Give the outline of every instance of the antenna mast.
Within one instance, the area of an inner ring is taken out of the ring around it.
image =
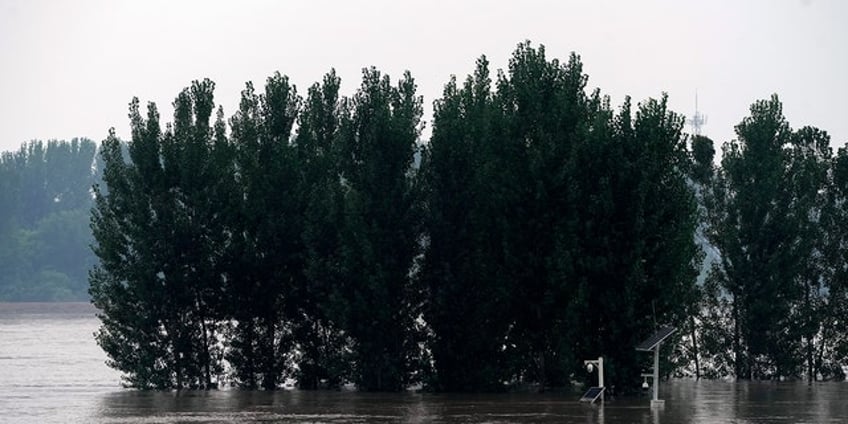
[[[706,116],[701,114],[698,109],[698,95],[696,90],[695,97],[695,111],[693,116],[687,122],[692,126],[694,135],[699,136],[701,135],[701,127],[706,124],[707,120]]]

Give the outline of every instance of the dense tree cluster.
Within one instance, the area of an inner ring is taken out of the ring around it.
[[[782,106],[776,95],[751,105],[751,114],[736,127],[737,139],[724,144],[720,166],[713,166],[712,141],[704,137],[694,139],[692,180],[702,204],[702,232],[719,254],[702,288],[700,307],[693,311],[696,332],[690,340],[703,348],[690,351],[690,358],[704,357],[706,376],[732,375],[740,379],[819,378],[844,378],[843,366],[848,358],[848,340],[844,325],[848,317],[845,266],[848,252],[845,168],[848,154],[843,147],[834,158],[827,133],[811,126],[792,131],[782,112]]]
[[[419,315],[423,300],[417,291],[411,269],[420,249],[420,209],[412,163],[419,136],[422,107],[412,77],[406,74],[396,85],[374,69],[367,69],[360,90],[350,98],[338,98],[339,79],[331,72],[302,99],[286,77],[276,74],[267,80],[264,94],[256,94],[250,83],[243,92],[240,107],[227,126],[220,108],[213,124],[213,82],[197,81],[176,98],[174,122],[162,131],[156,106],[151,104],[143,117],[137,99],[130,106],[132,137],[125,159],[121,142],[112,133],[102,146],[104,187],[95,187],[96,206],[91,220],[99,263],[91,273],[91,295],[104,323],[96,338],[109,355],[112,365],[125,372],[128,385],[144,388],[212,388],[228,381],[240,387],[274,389],[294,375],[302,387],[337,386],[349,380],[366,390],[401,390],[416,379],[424,349]]]
[[[143,113],[137,99],[130,106],[132,138],[126,146],[113,133],[102,143],[103,184],[95,187],[92,226],[98,263],[90,273],[91,295],[103,322],[96,338],[131,387],[163,389],[235,387],[275,389],[291,377],[304,390],[353,383],[361,390],[398,391],[417,383],[438,391],[498,391],[512,384],[532,384],[544,389],[589,379],[581,360],[605,356],[608,380],[621,387],[634,386],[651,359],[633,347],[664,323],[681,328],[673,360],[679,371],[750,378],[837,376],[838,364],[846,358],[844,322],[848,305],[845,264],[848,241],[848,152],[831,156],[827,134],[813,128],[791,131],[775,98],[757,103],[737,128],[738,140],[725,144],[721,166],[713,166],[713,143],[705,137],[686,138],[683,117],[668,110],[665,97],[633,106],[628,98],[617,110],[599,91],[586,92],[587,78],[576,54],[564,63],[546,58],[543,47],[519,44],[506,69],[492,77],[485,56],[465,81],[450,80],[435,105],[432,138],[421,144],[423,104],[410,73],[394,83],[374,68],[364,69],[360,88],[351,97],[340,96],[340,80],[332,71],[301,96],[285,75],[271,75],[260,95],[247,83],[238,110],[228,121],[214,103],[212,81],[196,81],[175,99],[173,123],[162,126],[154,103]],[[705,245],[718,252],[704,282],[697,284]]]
[[[88,226],[92,198],[90,188],[97,179],[95,161],[96,143],[85,139],[75,139],[71,141],[29,142],[16,151],[0,153],[0,301],[86,300],[88,287],[87,274],[96,259],[87,246],[93,241]]]
[[[443,390],[469,390],[500,387],[503,381],[528,381],[551,387],[567,385],[584,359],[605,355],[608,379],[635,382],[644,358],[632,348],[655,329],[655,323],[680,323],[695,297],[696,249],[692,236],[696,224],[695,201],[684,180],[687,157],[681,117],[667,110],[665,99],[647,101],[633,114],[629,100],[616,113],[599,93],[585,94],[586,79],[579,58],[573,54],[567,63],[546,60],[544,48],[534,49],[525,43],[514,53],[507,72],[499,75],[493,89],[486,60],[479,60],[476,72],[460,87],[452,80],[436,105],[433,135],[427,148],[421,170],[425,184],[427,247],[420,281],[428,293],[423,316],[435,334],[430,344],[434,361],[436,387]]]

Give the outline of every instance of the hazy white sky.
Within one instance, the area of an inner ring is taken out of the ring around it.
[[[598,87],[618,105],[628,93],[636,102],[668,92],[672,109],[689,116],[694,110],[694,95],[698,90],[700,111],[709,117],[703,132],[720,144],[734,137],[733,127],[746,115],[751,102],[778,92],[791,126],[815,125],[831,133],[834,147],[848,143],[848,0],[798,0],[692,1],[670,0],[622,1],[575,0],[571,1],[413,1],[391,0],[353,1],[224,1],[0,0],[0,150],[10,150],[31,139],[68,139],[82,135],[100,142],[114,125],[120,137],[128,137],[127,105],[133,96],[158,103],[164,120],[171,120],[171,101],[191,80],[208,77],[216,82],[216,98],[230,117],[246,80],[254,81],[259,88],[274,70],[289,75],[301,94],[333,66],[342,78],[344,94],[352,93],[359,84],[361,68],[372,65],[396,78],[406,69],[412,71],[427,106],[426,120],[430,119],[430,106],[452,73],[462,78],[473,70],[475,59],[485,53],[494,68],[505,68],[516,43],[526,40],[545,45],[549,57],[566,58],[573,50],[582,56],[590,88]]]

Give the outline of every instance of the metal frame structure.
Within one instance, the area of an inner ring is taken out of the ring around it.
[[[635,350],[642,351],[654,351],[654,362],[652,374],[642,374],[643,379],[652,378],[652,385],[653,393],[651,403],[651,407],[660,407],[664,406],[664,400],[660,400],[658,396],[659,392],[659,353],[662,342],[670,336],[677,330],[673,327],[667,326],[660,329],[650,337],[637,346]]]
[[[583,401],[589,401],[592,403],[599,398],[603,403],[604,399],[604,393],[605,389],[604,382],[604,364],[603,357],[599,357],[595,360],[584,360],[584,365],[586,365],[587,371],[591,373],[594,367],[598,367],[598,386],[590,388],[583,396],[580,400]],[[595,396],[589,396],[592,391],[600,388],[600,392]]]

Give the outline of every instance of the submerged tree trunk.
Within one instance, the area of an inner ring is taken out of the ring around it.
[[[277,374],[275,340],[275,332],[276,328],[275,323],[275,318],[268,318],[265,324],[266,325],[264,341],[265,346],[262,353],[263,357],[262,360],[265,364],[262,371],[263,375],[262,388],[266,390],[275,390],[277,387]]]
[[[814,380],[814,369],[813,348],[814,350],[813,344],[813,340],[808,337],[806,349],[807,350],[806,354],[807,358],[807,376],[808,384],[811,385]]]
[[[175,366],[174,367],[175,374],[176,380],[176,388],[179,392],[183,387],[183,357],[182,352],[179,345],[179,332],[172,332],[171,340],[172,352]]]
[[[540,373],[539,382],[539,390],[544,393],[546,384],[546,375],[545,358],[544,351],[539,352],[539,375]]]
[[[203,360],[202,369],[204,382],[203,383],[204,389],[208,390],[212,388],[211,373],[211,366],[210,341],[210,337],[205,314],[202,306],[200,300],[196,298],[195,300],[199,318],[202,335],[202,346]]]
[[[822,333],[822,338],[819,345],[815,360],[815,369],[820,370],[822,366],[823,358],[825,347],[827,340],[827,336],[826,329],[823,328]],[[824,379],[828,378],[823,376]]]
[[[201,318],[201,326],[203,337],[204,370],[205,387],[206,391],[212,388],[211,373],[211,358],[209,346],[209,338],[208,329],[206,323],[205,318]]]
[[[696,380],[700,380],[700,372],[699,353],[697,340],[696,323],[694,316],[690,316],[691,333],[692,341],[693,354],[695,365],[695,370]]]
[[[738,300],[736,295],[734,295],[733,300],[732,312],[734,321],[733,336],[734,366],[734,371],[736,379],[741,379],[746,377],[743,375],[742,364],[743,358],[742,358],[740,342],[740,336],[739,313]]]

